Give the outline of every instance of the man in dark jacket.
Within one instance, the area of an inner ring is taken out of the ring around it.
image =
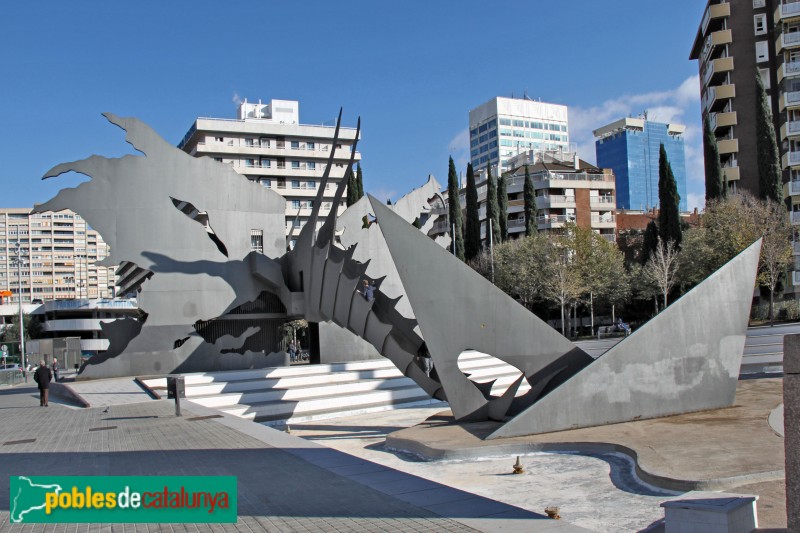
[[[39,365],[34,374],[34,380],[38,385],[40,396],[40,406],[48,406],[48,401],[49,385],[52,379],[52,374],[50,369],[46,365],[44,360],[42,360]]]

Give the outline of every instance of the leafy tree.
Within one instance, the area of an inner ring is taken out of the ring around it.
[[[531,236],[538,230],[534,220],[535,206],[535,194],[533,185],[528,166],[526,164],[525,171],[524,189],[523,193],[524,197],[524,214],[526,227],[525,228],[525,236]]]
[[[781,203],[768,200],[760,205],[761,225],[763,229],[758,281],[762,286],[766,286],[770,291],[769,320],[773,320],[774,295],[778,284],[793,259],[793,251],[788,237],[792,231],[785,209]]]
[[[462,213],[460,203],[460,191],[458,178],[452,156],[449,160],[448,183],[448,200],[449,220],[452,229],[454,225],[454,235],[450,236],[455,239],[455,254],[460,260],[464,261],[464,247]]]
[[[499,209],[496,183],[491,173],[491,167],[487,164],[487,186],[486,209],[486,244],[488,248],[490,243],[497,244],[500,242],[499,213]]]
[[[550,242],[552,247],[548,252],[549,261],[546,270],[542,272],[543,278],[542,294],[544,298],[555,303],[560,306],[562,330],[562,335],[566,335],[567,308],[576,303],[583,294],[587,292],[587,283],[577,265],[576,257],[575,224],[566,224],[564,234],[551,236]]]
[[[678,262],[678,250],[674,242],[668,240],[665,246],[664,240],[659,240],[658,244],[655,251],[643,268],[643,276],[647,279],[660,290],[663,296],[664,309],[668,304],[668,294],[677,280]]]
[[[357,199],[361,199],[364,195],[363,178],[362,170],[359,161],[357,164],[356,179],[357,195]]]
[[[642,240],[642,248],[640,256],[642,264],[645,264],[655,250],[657,246],[659,238],[659,234],[658,227],[655,221],[651,220],[647,225]]]
[[[37,316],[35,317],[29,314],[23,313],[23,325],[25,333],[25,339],[37,339],[44,337],[44,331],[41,319]],[[2,342],[15,342],[19,343],[20,338],[19,333],[19,317],[17,314],[13,321],[2,330]]]
[[[779,203],[783,200],[781,167],[776,137],[769,100],[767,95],[759,71],[755,73],[757,90],[756,131],[757,164],[759,175],[759,197],[763,199],[771,199]]]
[[[478,197],[473,168],[469,163],[467,167],[466,200],[466,221],[464,245],[465,249],[465,260],[469,261],[476,257],[481,252],[480,227]]]
[[[663,143],[660,145],[659,160],[659,210],[658,227],[661,240],[668,243],[671,242],[679,249],[682,238],[682,233],[679,214],[679,207],[680,197],[677,190],[677,185]]]
[[[593,331],[595,301],[605,301],[613,306],[626,300],[630,294],[630,285],[624,263],[624,256],[618,248],[590,229],[574,226],[574,237],[577,268],[585,284],[586,292],[583,299],[588,302],[590,311],[590,323]]]
[[[508,240],[508,202],[507,183],[505,177],[501,176],[498,176],[497,193],[498,201],[500,242],[504,242]]]
[[[704,118],[704,136],[703,138],[704,150],[706,201],[717,199],[723,196],[725,183],[715,136],[711,128],[707,114]]]

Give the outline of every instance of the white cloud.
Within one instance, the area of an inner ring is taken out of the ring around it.
[[[626,95],[604,102],[600,105],[586,108],[575,106],[569,107],[569,122],[571,141],[575,143],[581,158],[592,163],[596,162],[595,143],[592,131],[609,123],[628,116],[636,116],[647,110],[649,120],[677,123],[687,125],[684,135],[687,184],[687,201],[690,210],[704,205],[704,170],[702,140],[702,127],[700,109],[700,89],[699,76],[695,75],[686,79],[673,89],[642,94]]]
[[[370,195],[381,201],[385,202],[391,199],[393,204],[396,200],[397,192],[392,189],[379,188],[377,189],[368,191]]]
[[[238,92],[234,92],[234,93],[232,97],[232,102],[237,106],[239,106],[243,101]]]
[[[465,128],[457,133],[450,141],[448,144],[448,150],[455,163],[456,169],[466,169],[467,164],[470,162],[469,153],[469,129]]]

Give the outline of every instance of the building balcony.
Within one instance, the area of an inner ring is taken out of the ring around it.
[[[719,102],[722,103],[727,100],[735,97],[736,93],[734,84],[723,84],[725,85],[712,86],[708,87],[704,96],[703,105],[706,110],[711,111],[714,107],[715,103]]]
[[[730,166],[728,167],[724,167],[722,168],[725,178],[729,181],[738,181],[740,178],[740,171],[738,166]]]
[[[785,32],[780,35],[776,41],[776,53],[781,53],[783,49],[792,49],[800,47],[800,32],[795,31],[788,33]]]
[[[523,198],[518,200],[510,200],[508,203],[508,209],[507,211],[509,214],[514,213],[518,213],[524,211],[524,207],[525,203]]]
[[[616,207],[616,198],[613,196],[599,196],[597,197],[590,197],[590,206],[594,207],[598,207],[610,209]]]
[[[800,76],[800,61],[786,61],[779,66],[777,75],[779,84],[784,78],[791,77],[795,77]]]
[[[792,151],[785,153],[782,157],[782,168],[786,169],[787,168],[796,166],[800,166],[800,151]]]
[[[593,228],[612,228],[612,229],[616,227],[616,221],[614,215],[601,215],[591,214],[591,224]]]
[[[520,217],[522,218],[509,219],[507,225],[509,232],[515,232],[524,231],[525,229],[526,222],[524,217]]]
[[[785,139],[796,136],[800,135],[800,121],[788,121],[781,126],[780,133],[781,139]]]
[[[784,184],[784,197],[792,196],[796,195],[800,195],[800,181],[790,181]]]
[[[732,35],[730,29],[713,31],[706,39],[701,54],[702,61],[706,61],[716,45],[717,46],[732,43]]]
[[[789,0],[779,5],[774,13],[774,21],[776,25],[780,22],[800,21],[800,2],[792,0]]]
[[[575,221],[575,217],[566,215],[546,215],[542,216],[538,216],[536,219],[538,229],[560,228],[564,226],[565,223]]]
[[[737,124],[737,115],[735,111],[731,112],[709,113],[709,119],[712,131],[714,131],[718,128],[723,127],[728,127],[733,126]]]
[[[787,91],[783,93],[783,97],[779,99],[779,106],[781,111],[788,109],[793,109],[800,108],[800,91]]]
[[[724,73],[731,71],[734,69],[733,57],[725,57],[716,59],[707,63],[703,77],[703,85],[708,86],[715,76]]]
[[[702,20],[701,25],[702,33],[704,36],[712,19],[726,17],[730,16],[730,5],[727,3],[722,3],[720,4],[714,4],[707,7]]]
[[[717,143],[718,151],[720,155],[732,153],[738,153],[738,139],[727,139],[723,140],[718,140]]]
[[[543,196],[537,196],[535,200],[536,209],[557,208],[575,207],[575,196],[553,195],[545,195]],[[524,206],[524,199],[523,201],[523,208]]]

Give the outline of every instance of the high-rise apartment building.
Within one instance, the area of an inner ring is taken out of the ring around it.
[[[356,134],[356,129],[341,127],[336,145],[332,144],[335,128],[331,125],[300,125],[299,102],[273,99],[268,103],[249,103],[245,100],[238,108],[238,119],[198,118],[179,144],[179,148],[196,157],[207,156],[232,166],[235,171],[285,197],[286,201],[286,236],[297,236],[310,215],[313,203],[331,151],[335,152],[334,159],[321,207],[321,222],[331,209],[336,188],[346,172]],[[357,152],[354,160],[359,161],[361,157]],[[345,207],[343,203],[338,208],[341,213]]]
[[[568,125],[568,110],[567,106],[517,98],[496,97],[469,112],[470,146],[470,160],[474,169],[478,170],[491,166],[497,175],[508,170],[508,159],[516,155],[529,150],[570,152]]]
[[[792,152],[799,154],[795,160],[800,171],[800,145],[795,148],[794,138],[800,131],[790,132],[789,122],[794,120],[794,107],[800,109],[800,98],[793,98],[800,87],[800,52],[800,3],[795,1],[757,0],[710,0],[707,4],[689,58],[698,61],[701,87],[701,106],[703,117],[708,118],[715,135],[723,170],[731,188],[747,190],[758,196],[759,186],[757,161],[756,124],[757,95],[755,76],[759,73],[770,96],[776,132],[781,131],[784,168],[787,174],[792,172]]]
[[[23,303],[42,303],[46,300],[84,298],[109,298],[115,296],[115,267],[106,267],[95,264],[109,255],[109,248],[98,233],[90,228],[80,215],[71,211],[32,213],[32,209],[22,208],[0,209],[0,290],[12,292],[12,298],[4,299],[4,303],[19,302],[21,278],[21,297]],[[19,278],[16,260],[16,245],[18,241],[20,245],[22,260]]]
[[[660,205],[658,193],[660,146],[663,144],[674,175],[680,197],[679,211],[688,211],[684,141],[685,125],[660,123],[647,120],[645,116],[637,118],[624,118],[594,130],[597,165],[602,168],[611,168],[616,178],[616,207],[620,209],[647,211]]]
[[[769,96],[781,157],[785,196],[794,228],[794,260],[791,291],[797,294],[800,287],[800,0],[709,0],[689,57],[699,61],[703,116],[708,117],[715,133],[723,169],[731,185],[759,194],[756,123],[757,98],[755,76],[760,75]]]

